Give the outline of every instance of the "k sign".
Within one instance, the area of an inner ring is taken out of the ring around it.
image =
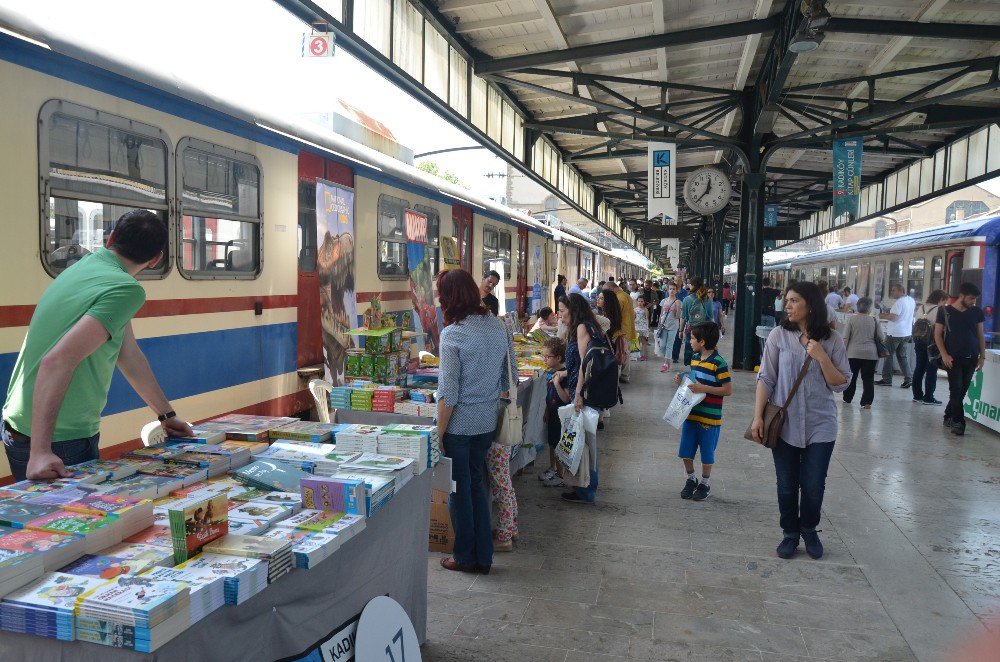
[[[656,143],[652,142],[648,144],[647,169],[648,179],[647,208],[647,218],[652,219],[661,215],[663,224],[676,224],[678,220],[678,209],[676,197],[676,145],[672,143]]]

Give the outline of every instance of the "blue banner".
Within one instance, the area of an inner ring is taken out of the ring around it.
[[[860,199],[863,146],[862,138],[851,138],[849,139],[835,139],[832,146],[833,166],[833,207],[832,211],[833,223],[835,227],[853,222],[860,217]]]
[[[779,213],[779,205],[775,204],[767,204],[764,209],[764,223],[765,227],[776,227],[778,223]]]

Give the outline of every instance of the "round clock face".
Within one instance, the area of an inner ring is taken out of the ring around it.
[[[697,213],[705,215],[712,214],[721,210],[729,203],[732,190],[729,179],[723,171],[712,167],[707,167],[694,171],[687,179],[684,186],[684,198],[689,208]]]

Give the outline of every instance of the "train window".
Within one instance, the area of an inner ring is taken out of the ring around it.
[[[921,258],[912,258],[908,261],[906,291],[911,296],[917,301],[923,301],[924,287],[925,259]]]
[[[482,258],[484,275],[492,268],[489,262],[499,260],[498,246],[499,248],[499,234],[496,228],[484,226],[483,231],[483,254]]]
[[[115,222],[126,212],[141,208],[153,211],[168,225],[167,171],[170,154],[166,134],[160,129],[127,119],[60,100],[52,100],[43,105],[39,118],[39,173],[42,190],[40,214],[41,228],[41,259],[47,272],[54,276],[87,254],[102,247]],[[170,240],[164,247],[165,258],[154,268],[139,273],[139,278],[163,278],[169,270]]]
[[[512,239],[510,231],[499,231],[499,242],[498,257],[504,264],[504,276],[505,280],[510,280],[512,273]]]
[[[192,138],[183,138],[178,145],[178,167],[182,224],[181,233],[181,247],[178,257],[181,274],[190,279],[252,279],[259,275],[261,268],[261,176],[259,163],[254,156]]]
[[[891,294],[892,287],[896,285],[903,285],[902,261],[891,261],[889,267],[889,277],[888,281],[889,287],[889,291]]]
[[[943,289],[943,256],[935,256],[932,258],[931,269],[931,281],[930,286],[931,290]]]
[[[945,291],[952,297],[958,297],[958,290],[961,280],[964,256],[964,253],[954,253],[948,257],[948,286]]]
[[[440,251],[440,213],[434,208],[418,204],[413,208],[417,211],[427,216],[428,220],[427,227],[427,244],[426,249],[429,259],[430,265],[430,272],[432,276],[436,275],[439,267]]]
[[[399,198],[383,194],[379,198],[377,231],[378,239],[378,273],[381,280],[404,280],[408,278],[408,269],[406,249],[405,212],[409,206],[408,202]]]
[[[884,296],[885,262],[879,262],[874,265],[874,269],[872,293],[873,300],[876,306],[880,305]]]

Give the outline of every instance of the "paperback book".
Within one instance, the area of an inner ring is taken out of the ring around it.
[[[354,480],[320,477],[314,477],[301,480],[300,484],[302,503],[305,508],[326,511],[343,512],[351,514],[358,514],[363,512],[365,500],[365,484],[359,480]]]
[[[224,494],[216,494],[204,499],[192,499],[176,505],[167,511],[173,546],[175,562],[182,563],[195,554],[208,543],[228,534],[228,514],[227,499]]]

